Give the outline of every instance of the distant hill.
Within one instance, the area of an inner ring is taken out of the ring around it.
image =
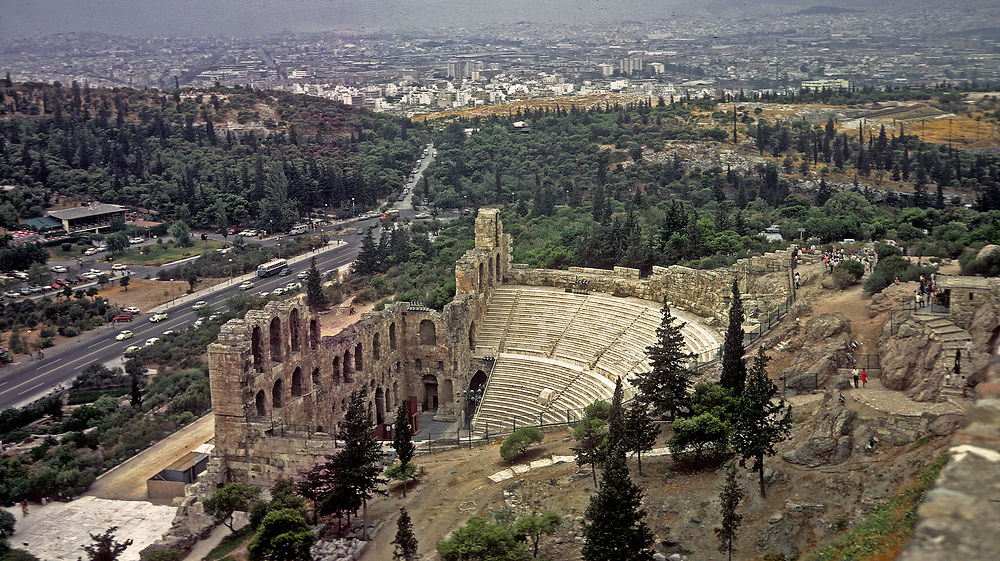
[[[858,13],[861,11],[831,6],[824,6],[814,6],[800,10],[791,14],[792,15],[835,15],[849,13]]]

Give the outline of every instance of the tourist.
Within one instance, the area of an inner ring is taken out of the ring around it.
[[[855,367],[852,372],[854,387],[856,390],[859,386],[859,370]]]
[[[796,271],[794,277],[794,286],[796,290],[799,288],[800,280],[800,273]]]
[[[861,377],[862,387],[866,387],[867,380],[867,376],[866,369],[862,369],[861,372]]]
[[[921,306],[921,295],[919,291],[917,291],[914,296],[915,304],[914,311],[918,311]]]
[[[25,518],[28,514],[28,503],[26,499],[24,499],[23,501],[22,499],[21,507],[23,515]]]

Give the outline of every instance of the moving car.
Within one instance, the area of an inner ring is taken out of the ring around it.
[[[291,268],[287,267],[283,268],[279,274],[279,276],[286,276],[291,274],[292,272]]]
[[[112,265],[111,269],[115,271],[126,270],[128,266],[122,263],[117,263]]]
[[[125,313],[115,316],[111,321],[112,323],[123,322],[131,322],[133,319],[132,315]]]
[[[159,341],[159,337],[154,337],[147,339],[144,345],[145,346],[150,346],[154,344]]]
[[[89,256],[94,255],[99,252],[98,248],[94,247],[86,249],[83,255]]]
[[[132,345],[127,347],[124,351],[124,356],[128,356],[133,354],[141,349],[141,347],[134,345]]]
[[[140,237],[133,237],[128,240],[130,244],[140,244],[144,242],[144,238]]]
[[[239,289],[242,290],[248,290],[254,287],[254,283],[250,281],[246,281],[239,285]]]
[[[175,332],[172,330],[165,330],[162,334],[162,336],[166,336],[171,335]]]
[[[302,271],[297,274],[297,278],[300,280],[305,280],[308,275],[308,271]]]
[[[132,338],[134,334],[129,330],[123,330],[115,336],[116,340],[121,341]]]
[[[202,300],[201,301],[197,301],[192,307],[192,309],[196,311],[204,308],[208,306],[208,302]]]
[[[150,317],[150,322],[157,323],[164,320],[168,319],[168,314],[164,312],[159,313],[155,314],[154,315]]]

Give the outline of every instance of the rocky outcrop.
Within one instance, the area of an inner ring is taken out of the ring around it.
[[[910,319],[900,324],[894,337],[891,333],[892,325],[887,321],[879,338],[880,363],[882,370],[882,383],[888,389],[903,391],[910,398],[916,401],[933,401],[937,399],[947,372],[933,372],[935,366],[941,353],[941,343],[932,338],[932,332],[924,327],[920,322]]]
[[[908,307],[912,307],[914,299],[914,294],[918,288],[918,283],[914,282],[906,282],[908,283],[891,284],[880,292],[873,294],[868,305],[869,316],[873,318],[892,309],[902,310]]]
[[[803,335],[790,342],[785,349],[793,355],[791,363],[782,371],[781,376],[786,378],[786,388],[797,390],[811,390],[826,387],[837,373],[837,369],[847,367],[851,364],[850,356],[852,339],[848,320],[842,314],[823,314],[809,320],[802,329]]]
[[[854,441],[853,436],[857,414],[841,405],[822,414],[818,419],[815,431],[803,444],[791,452],[786,453],[781,457],[790,463],[812,467],[842,463],[848,459],[852,453]]]

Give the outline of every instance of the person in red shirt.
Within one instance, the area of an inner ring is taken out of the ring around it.
[[[862,387],[865,387],[867,380],[867,376],[866,369],[862,369],[861,374]]]

